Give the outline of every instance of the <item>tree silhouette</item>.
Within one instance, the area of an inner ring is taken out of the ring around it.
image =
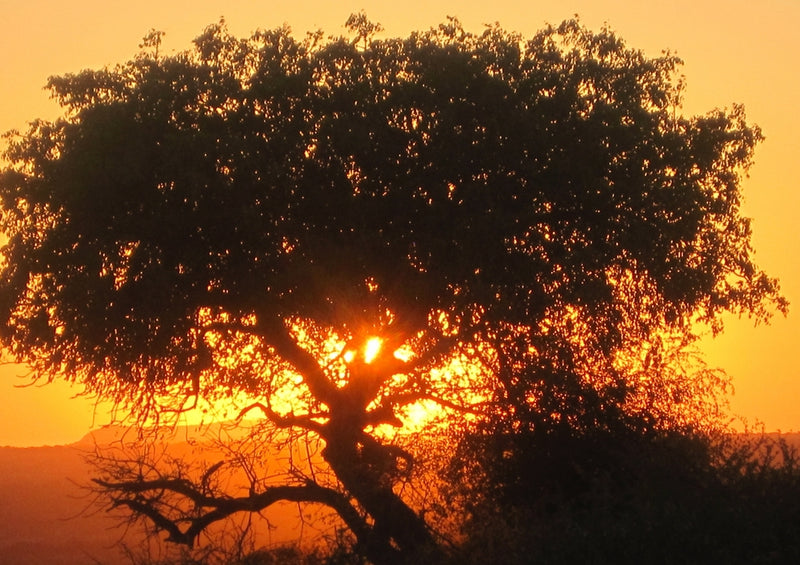
[[[691,341],[691,323],[704,322],[719,330],[721,313],[732,310],[767,319],[771,308],[786,309],[775,282],[752,263],[749,221],[740,215],[740,182],[761,132],[747,124],[741,107],[687,118],[680,113],[679,59],[670,54],[652,59],[628,47],[609,30],[592,33],[573,20],[525,39],[492,25],[476,36],[454,21],[404,38],[376,39],[379,28],[361,14],[347,20],[353,38],[295,37],[285,28],[257,32],[245,40],[230,36],[223,24],[209,26],[186,53],[158,53],[161,35],[151,31],[138,58],[119,66],[50,78],[49,87],[66,112],[57,122],[35,121],[24,135],[11,135],[0,185],[5,243],[0,278],[0,339],[15,359],[29,363],[37,380],[69,379],[132,410],[142,423],[185,409],[198,397],[212,402],[244,393],[253,400],[245,410],[263,414],[264,442],[289,437],[318,445],[327,475],[289,463],[280,485],[253,481],[244,496],[225,493],[212,466],[193,480],[185,474],[149,475],[135,464],[98,480],[114,502],[148,518],[176,542],[192,545],[207,526],[238,512],[256,512],[280,500],[326,504],[340,516],[368,558],[378,564],[437,559],[444,550],[428,523],[396,487],[413,468],[414,455],[379,430],[404,426],[408,407],[423,401],[439,403],[452,415],[524,414],[528,426],[624,427],[630,415],[657,426],[663,417],[646,398],[666,392],[666,383],[637,387],[619,361],[625,354],[658,354],[657,335],[679,335]],[[382,345],[368,361],[362,349],[371,336]],[[460,377],[441,378],[441,368],[460,366]]]

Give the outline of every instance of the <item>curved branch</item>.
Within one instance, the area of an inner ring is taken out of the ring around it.
[[[398,372],[408,372],[423,369],[438,361],[452,351],[452,349],[460,344],[460,340],[458,335],[452,336],[436,336],[434,345],[424,350],[419,356],[414,357],[403,364],[403,370]]]
[[[291,336],[283,322],[280,318],[268,315],[259,317],[258,324],[263,333],[264,339],[276,352],[282,358],[295,367],[296,371],[302,376],[314,397],[329,406],[335,405],[339,397],[339,392],[335,385],[328,378],[314,356],[299,345]]]
[[[278,502],[307,502],[323,504],[333,509],[360,540],[370,539],[372,535],[371,529],[343,494],[310,481],[303,485],[284,485],[269,487],[262,492],[244,497],[217,497],[208,495],[199,490],[187,479],[169,479],[141,480],[116,482],[93,479],[95,483],[104,489],[115,507],[124,506],[136,513],[147,517],[160,529],[169,533],[168,541],[192,547],[198,535],[211,524],[224,519],[238,512],[259,512]],[[196,517],[173,519],[164,515],[156,506],[166,491],[178,494],[192,501],[196,509],[210,509]],[[145,499],[142,494],[157,492],[155,500]],[[178,522],[188,522],[189,526],[184,531],[178,526]]]
[[[262,411],[269,420],[277,427],[282,428],[300,427],[317,433],[322,436],[324,432],[324,424],[313,420],[314,416],[310,414],[298,415],[291,414],[285,415],[278,414],[268,403],[255,402],[241,410],[236,420],[239,421],[250,411],[258,409]],[[325,415],[321,415],[318,417],[325,417]]]
[[[426,400],[433,402],[444,408],[448,408],[454,411],[462,414],[485,415],[486,412],[484,408],[490,404],[490,402],[480,402],[469,405],[460,404],[440,397],[434,394],[418,392],[412,392],[408,393],[401,393],[387,396],[383,398],[380,406],[373,411],[377,412],[387,406],[392,406],[395,410],[400,407],[405,406]]]

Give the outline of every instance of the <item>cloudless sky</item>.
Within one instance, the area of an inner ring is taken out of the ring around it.
[[[756,150],[755,164],[744,184],[745,214],[754,218],[754,244],[758,264],[780,279],[784,293],[792,303],[800,299],[800,264],[794,259],[800,245],[800,113],[796,107],[800,92],[800,0],[642,0],[522,1],[500,0],[405,0],[394,3],[374,0],[340,1],[197,0],[117,2],[113,0],[0,0],[3,28],[0,37],[0,133],[14,128],[22,130],[35,118],[55,119],[59,109],[42,88],[48,76],[111,65],[133,58],[144,35],[152,28],[166,32],[162,49],[178,51],[188,48],[193,38],[224,16],[231,32],[242,37],[257,29],[289,24],[298,35],[321,28],[330,35],[344,34],[343,24],[350,13],[364,9],[371,20],[382,23],[386,35],[401,35],[438,25],[449,15],[458,17],[469,31],[479,32],[486,23],[498,22],[505,28],[530,36],[547,23],[555,24],[578,13],[583,24],[597,31],[605,22],[631,46],[655,57],[667,48],[684,58],[687,83],[685,112],[695,114],[741,102],[746,107],[749,121],[760,125],[767,139]],[[749,320],[728,319],[724,334],[700,344],[709,365],[723,367],[733,378],[732,412],[772,430],[800,430],[800,312],[791,311],[788,318],[775,317],[771,325],[754,328]],[[93,425],[108,423],[108,414],[86,399],[72,399],[79,390],[60,383],[22,388],[24,367],[0,366],[0,445],[41,445],[76,441]]]

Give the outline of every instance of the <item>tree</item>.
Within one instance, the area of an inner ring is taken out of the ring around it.
[[[405,408],[424,400],[437,402],[455,416],[505,414],[530,428],[669,425],[646,399],[668,390],[666,384],[636,385],[622,360],[657,353],[659,335],[678,335],[690,340],[693,322],[720,328],[720,313],[732,311],[767,319],[772,308],[786,309],[776,283],[752,263],[749,220],[740,215],[740,180],[762,135],[739,107],[686,118],[680,112],[679,60],[673,54],[649,59],[605,29],[593,34],[574,20],[541,31],[528,40],[491,25],[480,34],[467,33],[456,20],[406,38],[376,39],[377,27],[361,15],[348,21],[354,38],[293,37],[287,28],[256,32],[247,40],[231,37],[222,22],[206,29],[190,50],[169,56],[159,53],[160,34],[150,33],[138,58],[116,67],[50,78],[49,87],[66,111],[61,120],[34,122],[24,135],[11,135],[0,186],[5,243],[0,278],[0,340],[15,359],[29,363],[37,380],[65,378],[130,408],[142,423],[184,409],[199,397],[212,401],[244,393],[254,400],[245,410],[263,412],[267,442],[285,436],[319,444],[328,475],[286,467],[282,485],[253,481],[248,495],[223,493],[211,466],[198,478],[142,475],[142,466],[100,482],[115,502],[149,518],[175,542],[191,545],[206,526],[239,512],[255,512],[281,500],[324,504],[336,511],[372,562],[432,561],[444,551],[429,525],[396,487],[412,468],[413,455],[380,430],[404,426]],[[459,379],[438,376],[447,367],[462,367]],[[368,358],[362,349],[371,337],[377,339]]]

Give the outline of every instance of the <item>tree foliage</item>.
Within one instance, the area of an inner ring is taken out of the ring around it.
[[[396,488],[413,456],[377,431],[382,423],[402,428],[406,408],[423,400],[438,402],[453,414],[501,415],[517,427],[595,429],[691,425],[676,398],[703,398],[709,390],[678,364],[659,371],[670,339],[690,343],[692,323],[721,327],[720,314],[732,311],[766,319],[773,308],[786,309],[777,285],[753,263],[749,220],[741,215],[740,183],[761,135],[738,106],[693,117],[680,113],[680,61],[670,53],[653,58],[628,47],[609,29],[593,33],[571,20],[526,39],[493,25],[474,35],[454,21],[402,38],[378,39],[380,28],[361,14],[347,20],[352,37],[294,36],[284,27],[235,39],[222,23],[208,27],[188,51],[165,56],[158,32],[149,33],[137,58],[115,67],[50,78],[48,85],[65,110],[57,122],[35,121],[24,135],[11,135],[0,183],[4,243],[0,283],[0,340],[16,359],[31,364],[36,379],[65,378],[132,408],[142,418],[157,417],[198,397],[214,400],[246,393],[263,414],[265,427],[318,443],[333,479],[289,468],[285,485],[252,484],[251,494],[238,501],[175,477],[105,481],[117,503],[149,516],[176,540],[191,544],[204,525],[234,512],[257,510],[279,499],[316,501],[334,507],[372,560],[389,562],[440,549],[428,526]],[[142,493],[165,489],[189,498],[191,508],[177,519]],[[371,335],[383,345],[370,363],[358,351]],[[461,376],[441,379],[442,366]]]

